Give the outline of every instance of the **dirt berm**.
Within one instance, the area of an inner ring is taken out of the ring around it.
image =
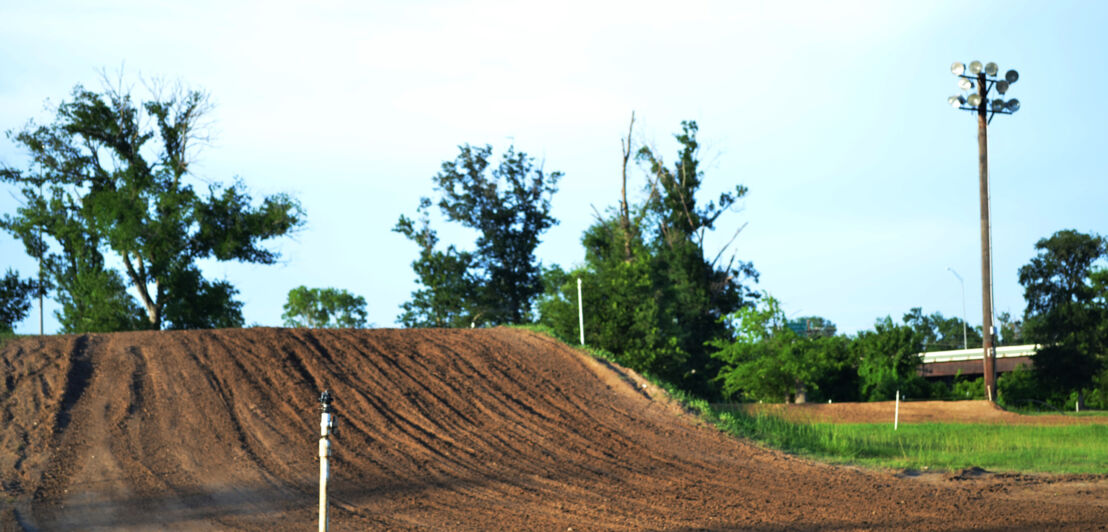
[[[1035,477],[974,472],[927,482],[887,473],[828,466],[768,450],[724,435],[680,410],[634,374],[593,360],[557,341],[521,330],[320,330],[255,328],[238,330],[121,333],[19,338],[0,347],[2,430],[0,437],[0,523],[3,529],[246,530],[306,530],[316,526],[318,467],[319,394],[332,389],[340,424],[334,443],[331,486],[333,530],[438,530],[993,529],[1096,528],[1108,525],[1108,481],[1103,477]]]

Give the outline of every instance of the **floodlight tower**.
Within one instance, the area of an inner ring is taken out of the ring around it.
[[[996,396],[995,335],[996,329],[993,323],[992,302],[989,196],[987,145],[987,126],[995,114],[1012,114],[1020,108],[1020,100],[1013,98],[1006,101],[1001,97],[989,101],[989,93],[994,87],[1000,96],[1004,96],[1011,85],[1019,79],[1018,71],[1008,70],[1003,79],[997,77],[999,69],[996,63],[990,62],[984,65],[979,61],[972,61],[968,67],[960,62],[952,63],[951,73],[958,77],[958,86],[963,92],[977,89],[967,97],[961,94],[949,97],[947,102],[955,108],[976,113],[978,126],[980,210],[981,214],[983,333],[984,376],[987,400],[994,403]]]

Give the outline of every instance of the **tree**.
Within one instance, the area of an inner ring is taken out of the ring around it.
[[[851,344],[858,361],[858,373],[861,384],[861,394],[864,399],[872,401],[893,399],[896,391],[901,390],[905,395],[921,396],[926,394],[925,382],[916,372],[922,361],[919,354],[922,350],[923,344],[920,334],[911,327],[904,325],[896,325],[889,316],[875,322],[874,330],[860,332]]]
[[[704,179],[699,163],[698,125],[693,121],[682,121],[682,132],[674,136],[680,146],[676,162],[671,170],[648,148],[639,149],[639,160],[647,165],[652,178],[651,193],[646,203],[647,222],[653,225],[651,248],[655,286],[661,293],[661,316],[668,320],[663,329],[689,357],[688,364],[699,373],[686,376],[685,386],[701,393],[710,393],[709,381],[719,370],[718,361],[712,358],[705,342],[729,336],[728,324],[723,318],[758,297],[741,281],[748,278],[757,280],[757,273],[749,262],[737,261],[732,254],[726,266],[719,265],[730,243],[718,252],[711,261],[706,258],[704,239],[708,232],[714,230],[716,221],[748,192],[744,185],[736,185],[733,191],[720,194],[718,201],[698,202],[697,195]],[[732,242],[742,229],[740,225],[732,238]]]
[[[438,236],[430,227],[428,210],[431,204],[430,198],[421,198],[419,224],[402,215],[394,229],[421,247],[420,260],[412,264],[423,288],[413,293],[413,300],[405,305],[400,320],[408,326],[459,326],[468,319],[470,324],[522,323],[529,320],[531,305],[542,289],[541,269],[533,253],[543,233],[558,222],[550,214],[550,202],[562,174],[558,172],[545,173],[532,158],[510,146],[497,167],[490,169],[491,146],[473,148],[469,144],[461,146],[456,160],[444,162],[434,180],[441,197],[438,206],[446,218],[478,232],[474,253],[461,252],[450,246],[445,252],[435,251]],[[423,267],[418,262],[432,260],[430,267]]]
[[[556,266],[549,269],[544,273],[545,291],[537,303],[542,323],[551,327],[565,339],[577,339],[578,321],[577,296],[577,279],[582,279],[585,330],[587,344],[609,351],[620,364],[679,384],[692,369],[687,363],[688,356],[669,333],[654,279],[650,255],[642,247],[641,242],[634,242],[631,259],[623,260],[624,232],[617,220],[611,218],[596,223],[586,230],[583,240],[586,252],[586,265],[567,272]]]
[[[24,201],[15,216],[5,215],[0,226],[22,240],[31,256],[42,257],[44,268],[62,306],[58,319],[66,332],[121,330],[137,328],[192,328],[241,326],[241,303],[234,301],[237,291],[229,282],[205,280],[196,262],[205,259],[273,264],[279,255],[260,246],[262,242],[288,233],[303,224],[303,213],[297,201],[283,194],[268,196],[256,208],[240,182],[226,188],[212,183],[204,194],[193,189],[190,167],[196,144],[202,141],[200,125],[209,108],[205,93],[179,89],[155,95],[138,106],[126,90],[109,88],[99,94],[77,86],[70,100],[59,105],[53,124],[28,127],[11,138],[29,152],[32,165],[27,169],[0,168],[0,180],[19,185]],[[108,264],[117,261],[123,265],[123,276]],[[52,245],[42,244],[39,234],[54,240]],[[138,297],[138,303],[127,294],[128,285]]]
[[[805,402],[809,393],[820,391],[820,383],[834,383],[842,370],[852,371],[847,340],[841,337],[822,335],[801,335],[791,328],[776,299],[767,295],[755,306],[744,307],[728,317],[734,324],[734,340],[715,339],[708,344],[717,349],[711,356],[723,362],[717,378],[722,384],[722,391],[725,396],[741,395],[747,399],[763,401]],[[835,391],[832,384],[826,392]]]
[[[541,321],[567,339],[574,337],[578,327],[577,280],[581,280],[584,287],[582,292],[586,340],[590,345],[609,351],[622,365],[675,382],[680,382],[682,375],[690,369],[686,367],[687,356],[659,324],[664,322],[653,271],[653,257],[643,237],[644,218],[648,215],[645,206],[629,203],[627,195],[628,165],[634,152],[631,138],[634,122],[633,113],[627,139],[621,139],[622,157],[622,179],[621,194],[617,208],[607,210],[606,216],[597,215],[595,223],[584,231],[582,238],[586,264],[567,273],[556,265],[544,273],[544,293],[537,303]]]
[[[903,322],[914,330],[919,336],[923,351],[936,351],[962,349],[964,345],[978,347],[982,345],[983,339],[979,327],[965,327],[963,319],[955,317],[944,317],[939,311],[929,315],[924,315],[920,307],[913,307],[903,317]]]
[[[1104,237],[1064,229],[1035,243],[1038,254],[1019,270],[1019,282],[1024,286],[1027,305],[1024,317],[1024,334],[1027,339],[1043,346],[1033,358],[1036,373],[1054,390],[1078,390],[1078,405],[1082,402],[1082,389],[1091,386],[1100,372],[1105,369],[1108,350],[1108,295],[1104,281],[1108,276],[1105,269],[1096,267],[1096,263],[1106,257],[1108,246]]]
[[[997,317],[997,320],[1000,325],[1000,340],[998,345],[1005,346],[1021,345],[1024,343],[1023,332],[1023,321],[1018,319],[1013,319],[1009,312],[1000,312]]]
[[[286,327],[335,328],[364,328],[366,324],[366,303],[363,297],[354,295],[345,290],[332,288],[308,288],[302,285],[289,291],[282,316]]]
[[[472,253],[460,251],[452,244],[443,252],[435,249],[439,239],[436,232],[430,226],[429,210],[431,203],[430,198],[421,198],[418,223],[402,215],[393,230],[400,233],[418,245],[420,249],[419,257],[411,263],[422,287],[413,292],[411,300],[402,304],[403,313],[397,318],[405,327],[465,327],[475,323],[479,317],[475,311],[481,280],[474,270],[475,260]]]
[[[640,149],[638,159],[647,165],[651,176],[650,195],[646,203],[647,222],[653,225],[652,251],[657,286],[665,290],[665,313],[674,319],[676,327],[672,328],[682,346],[695,360],[706,361],[709,357],[703,343],[709,339],[727,336],[726,325],[720,318],[736,310],[758,296],[741,281],[748,278],[757,280],[757,272],[749,262],[736,261],[733,253],[726,267],[719,264],[731,243],[725,246],[709,261],[706,257],[703,240],[708,232],[714,230],[716,221],[747,193],[747,187],[737,184],[733,191],[721,193],[717,201],[699,202],[697,196],[704,178],[699,161],[698,127],[695,121],[682,121],[682,133],[674,135],[681,147],[674,168],[670,169],[647,147]],[[732,243],[744,226],[740,226],[732,238]]]
[[[24,319],[28,314],[31,304],[31,296],[37,292],[38,284],[32,280],[20,280],[18,273],[9,269],[4,277],[0,278],[0,333],[9,333],[13,331],[15,325]]]
[[[706,204],[696,198],[705,175],[699,169],[696,122],[682,122],[682,132],[674,136],[680,145],[677,163],[670,169],[650,148],[640,148],[635,159],[647,169],[646,199],[638,203],[627,200],[627,164],[634,152],[630,132],[622,144],[623,186],[618,205],[605,213],[584,233],[585,264],[567,276],[560,271],[549,279],[547,292],[539,304],[542,321],[569,338],[576,329],[576,277],[585,282],[587,340],[592,345],[614,352],[620,362],[637,370],[648,372],[691,391],[706,396],[718,393],[715,378],[721,362],[711,357],[706,341],[730,338],[729,323],[721,319],[758,297],[743,282],[758,277],[754,267],[731,256],[725,267],[720,263],[730,244],[721,249],[711,261],[706,258],[703,238],[746,191],[741,185]]]

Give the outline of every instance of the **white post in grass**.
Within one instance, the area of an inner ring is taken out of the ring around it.
[[[898,430],[899,416],[900,392],[898,389],[896,392],[895,408],[894,419],[894,431]]]
[[[329,390],[325,390],[320,397],[322,414],[321,423],[321,436],[319,442],[320,474],[319,507],[319,532],[328,532],[329,522],[327,496],[327,484],[329,477],[329,460],[331,453],[329,438],[333,431],[335,424],[332,414],[333,410],[331,407],[332,397]]]
[[[582,290],[582,282],[581,278],[577,278],[577,291],[578,299],[579,319],[580,345],[585,345],[583,322]]]

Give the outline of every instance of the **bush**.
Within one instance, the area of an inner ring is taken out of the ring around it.
[[[1056,408],[1060,407],[1062,403],[1061,398],[1055,397],[1041,381],[1035,371],[1021,366],[1012,372],[1000,375],[997,382],[998,390],[998,402],[1005,407],[1022,408],[1027,408],[1037,403],[1043,403],[1052,405]]]
[[[986,393],[984,381],[984,376],[972,380],[965,377],[956,377],[953,385],[951,389],[950,400],[973,400],[986,399]]]

